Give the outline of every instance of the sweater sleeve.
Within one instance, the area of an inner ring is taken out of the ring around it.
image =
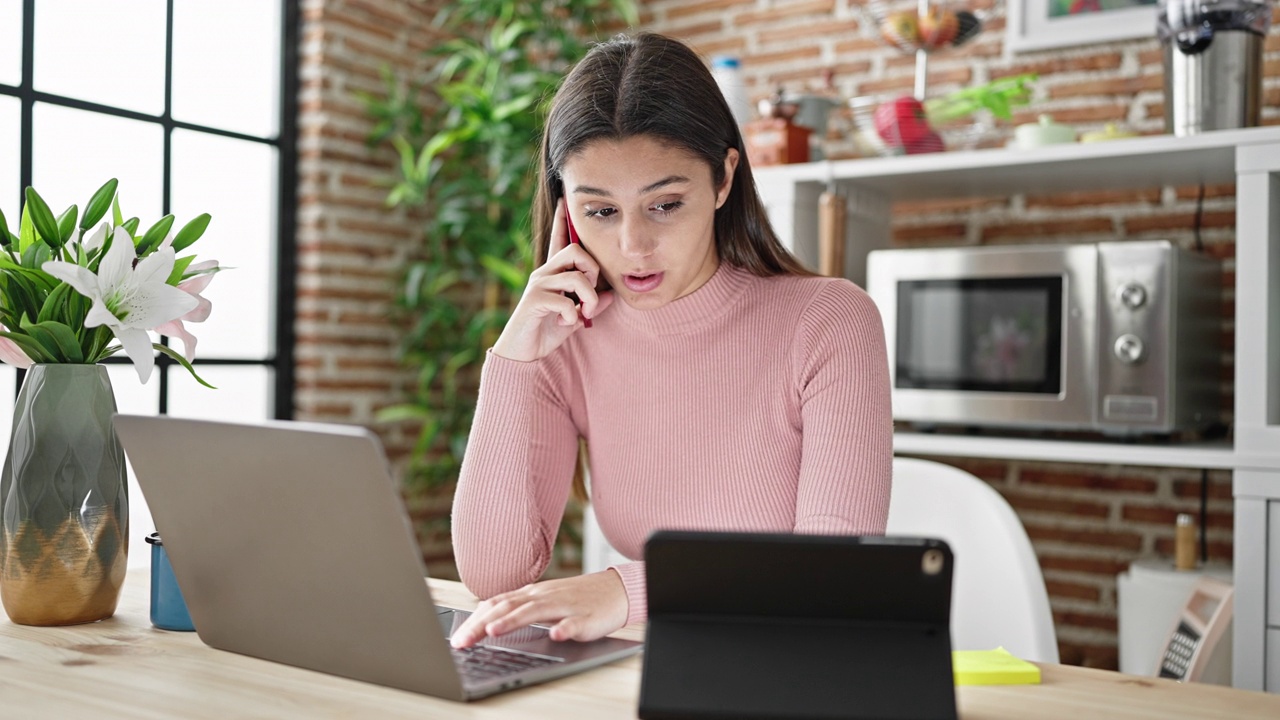
[[[452,533],[455,557],[462,581],[473,594],[483,599],[538,581],[551,560],[552,550],[570,490],[578,435],[567,406],[542,367],[549,359],[527,363],[505,359],[490,352],[483,365],[477,406],[452,508]]]
[[[801,533],[842,534],[884,534],[887,522],[892,474],[892,409],[885,337],[879,312],[868,295],[850,282],[829,282],[804,312],[798,327],[795,362],[803,433],[795,531]]]

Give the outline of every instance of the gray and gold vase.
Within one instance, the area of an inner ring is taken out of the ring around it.
[[[65,625],[90,622],[110,617],[114,613],[126,570],[128,527],[127,479],[124,453],[113,430],[112,417],[116,407],[106,367],[86,364],[37,364],[27,371],[15,408],[13,428],[0,482],[0,600],[12,622],[29,625]]]

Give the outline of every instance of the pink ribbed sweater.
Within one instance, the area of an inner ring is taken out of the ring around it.
[[[886,526],[891,482],[892,428],[887,361],[880,315],[867,294],[845,279],[785,276],[762,278],[724,264],[697,291],[655,310],[635,310],[620,300],[546,358],[526,364],[489,353],[483,368],[478,405],[453,506],[454,551],[463,583],[483,598],[536,581],[547,567],[570,489],[579,435],[588,440],[592,505],[608,542],[629,558],[641,559],[647,535],[660,528],[882,535]],[[646,618],[644,563],[616,565],[630,602],[628,623]]]

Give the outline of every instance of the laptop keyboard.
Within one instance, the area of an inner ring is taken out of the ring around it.
[[[455,663],[465,682],[480,682],[564,661],[562,659],[487,645],[476,645],[465,648],[453,648],[452,652]]]

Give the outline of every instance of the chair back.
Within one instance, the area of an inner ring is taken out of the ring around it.
[[[1025,660],[1056,663],[1059,659],[1054,624],[1043,576],[1029,539],[1015,512],[999,493],[982,480],[958,468],[927,460],[896,457],[893,462],[894,473],[887,532],[892,535],[916,535],[944,539],[951,547],[955,557],[952,605],[952,641],[955,650],[988,650],[1000,646]]]

